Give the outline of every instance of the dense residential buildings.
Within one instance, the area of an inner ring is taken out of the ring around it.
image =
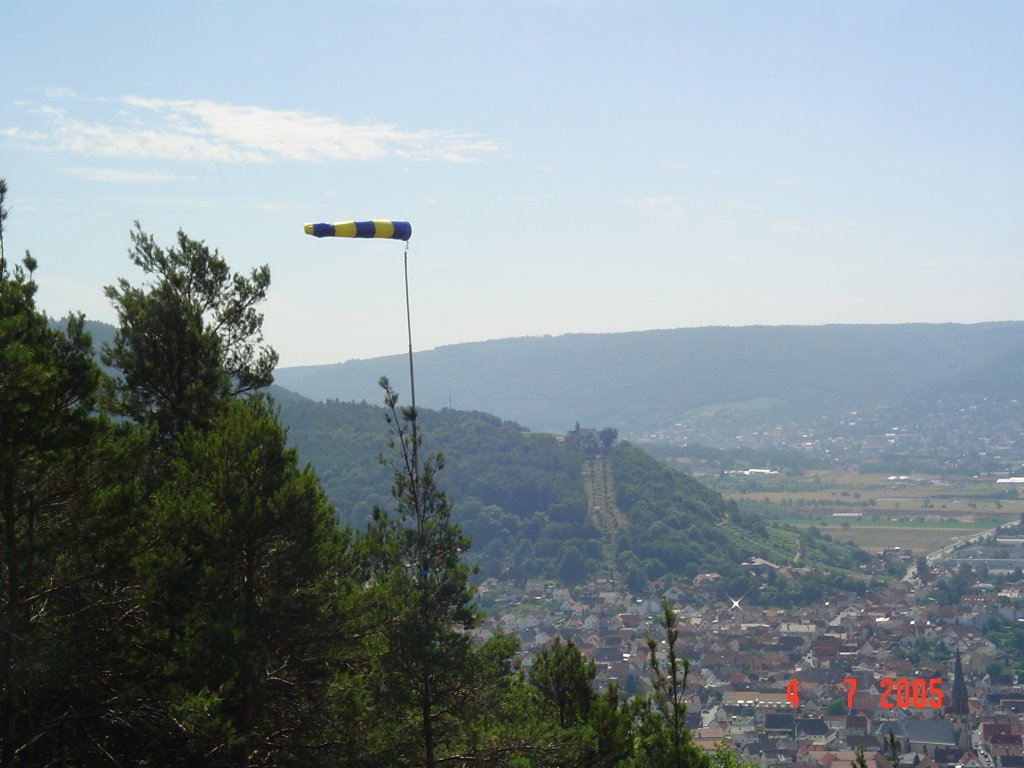
[[[842,592],[817,605],[784,609],[728,599],[711,583],[665,585],[656,595],[631,595],[601,581],[577,589],[557,588],[535,580],[520,588],[490,580],[480,590],[493,614],[478,631],[482,639],[499,632],[515,633],[521,644],[519,660],[527,671],[536,653],[556,638],[572,643],[597,666],[596,684],[603,688],[615,681],[628,695],[650,690],[647,637],[664,642],[658,623],[663,600],[675,610],[680,650],[689,658],[688,722],[698,743],[710,748],[724,741],[744,760],[762,766],[800,765],[809,768],[848,768],[862,748],[871,767],[890,767],[884,744],[891,731],[899,748],[901,765],[974,768],[1024,768],[1021,719],[1024,709],[1022,685],[1003,672],[1006,655],[983,635],[987,620],[1017,620],[1024,583],[1007,584],[993,601],[940,605],[913,579],[880,587],[862,597]],[[939,564],[934,570],[938,578],[952,574]]]

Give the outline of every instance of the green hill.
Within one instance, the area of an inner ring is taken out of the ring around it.
[[[426,451],[445,453],[447,464],[441,480],[455,503],[456,518],[473,540],[472,556],[484,574],[517,578],[544,577],[570,582],[607,574],[626,581],[636,589],[661,578],[690,579],[698,573],[719,572],[735,590],[748,589],[755,583],[742,563],[756,556],[780,565],[819,565],[841,578],[850,575],[863,553],[829,541],[826,537],[767,526],[755,515],[746,514],[698,482],[627,443],[598,454],[566,436],[529,431],[519,424],[479,411],[421,409]],[[388,435],[383,408],[364,402],[317,402],[276,385],[272,390],[291,441],[304,461],[312,462],[341,521],[363,527],[375,505],[389,506],[391,474],[377,459],[386,449]],[[86,322],[97,348],[112,339],[114,328],[104,323]],[[785,584],[794,599],[808,595],[805,578]],[[376,401],[380,390],[370,391],[367,396]]]
[[[553,435],[530,433],[517,424],[487,414],[444,409],[440,411],[422,410],[420,418],[425,451],[445,453],[446,463],[440,482],[453,499],[456,518],[473,540],[473,557],[490,576],[507,572],[517,577],[554,576],[565,558],[579,551],[588,562],[601,561],[601,535],[588,519],[587,499],[581,479],[583,454],[567,450]],[[314,402],[274,389],[274,395],[281,408],[281,417],[302,459],[312,463],[342,522],[364,526],[375,505],[389,506],[390,471],[377,460],[386,450],[388,432],[383,408],[363,403]]]
[[[419,403],[429,407],[452,406],[500,414],[539,430],[566,430],[574,422],[615,425],[623,434],[639,435],[684,420],[714,420],[739,426],[788,419],[802,420],[880,405],[893,405],[962,392],[966,381],[975,397],[1021,385],[1020,349],[1024,347],[1024,322],[965,324],[940,324],[717,327],[511,339],[454,345],[416,353]],[[277,383],[314,399],[374,400],[373,384],[381,374],[404,382],[405,356],[393,356],[338,364],[278,369]]]
[[[730,588],[747,590],[759,586],[743,563],[755,556],[791,567],[801,551],[805,564],[819,563],[838,573],[853,566],[853,548],[802,541],[797,533],[766,526],[757,516],[743,513],[719,494],[628,443],[602,451],[573,433],[566,436],[529,432],[519,425],[482,412],[422,410],[420,419],[425,450],[446,454],[442,484],[454,502],[455,518],[474,542],[470,555],[484,575],[520,579],[540,577],[572,583],[607,574],[624,579],[633,590],[643,591],[650,582],[665,578],[690,580],[699,573],[718,572]],[[362,527],[376,505],[389,506],[390,473],[376,458],[386,449],[387,429],[383,408],[363,403],[315,402],[274,387],[282,418],[302,459],[312,463],[342,521]]]

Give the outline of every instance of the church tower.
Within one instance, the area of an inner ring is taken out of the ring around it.
[[[948,715],[952,721],[958,736],[958,744],[961,749],[966,750],[970,748],[969,709],[967,688],[965,682],[959,647],[956,650],[953,683],[951,696],[946,709]]]

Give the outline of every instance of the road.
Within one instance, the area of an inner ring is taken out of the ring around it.
[[[948,556],[958,547],[964,544],[974,544],[985,538],[994,534],[1001,529],[1016,526],[1020,522],[1017,520],[1013,520],[990,529],[974,535],[967,539],[959,540],[938,550],[927,555],[926,560],[929,566],[934,564]],[[909,566],[906,574],[903,578],[903,581],[908,582],[916,581],[916,563]]]

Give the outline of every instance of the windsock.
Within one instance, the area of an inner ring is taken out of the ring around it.
[[[369,220],[367,221],[349,221],[331,224],[327,223],[305,223],[304,228],[305,233],[317,237],[383,238],[407,241],[411,238],[412,231],[410,222],[404,221],[380,220]]]

